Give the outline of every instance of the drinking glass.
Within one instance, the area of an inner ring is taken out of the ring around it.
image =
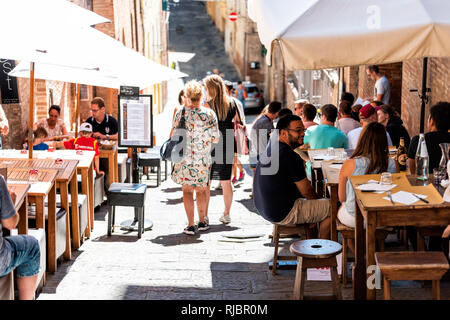
[[[333,156],[335,155],[335,151],[333,147],[329,147],[327,153],[328,156]]]
[[[440,185],[441,181],[445,179],[446,173],[442,168],[434,168],[433,170],[434,184],[439,185]]]
[[[36,169],[31,169],[29,172],[29,182],[38,182],[39,180],[39,171]]]
[[[381,175],[380,184],[384,184],[387,185],[392,184],[392,174],[388,172],[383,172]]]

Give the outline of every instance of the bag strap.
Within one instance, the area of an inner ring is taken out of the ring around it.
[[[181,117],[180,121],[177,127],[177,128],[184,129],[185,127],[185,107],[183,106]]]
[[[240,111],[237,105],[235,100],[233,98],[232,100],[234,105],[237,113],[238,114],[239,122],[240,125],[243,125],[243,123],[241,119],[240,112]]]

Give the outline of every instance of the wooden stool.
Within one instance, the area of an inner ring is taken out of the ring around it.
[[[341,300],[342,296],[337,271],[337,261],[336,256],[342,252],[342,246],[338,243],[330,240],[318,239],[312,239],[310,240],[303,240],[293,243],[290,247],[290,251],[298,257],[298,261],[295,281],[293,294],[295,300],[312,299],[319,299],[328,298]],[[323,268],[330,267],[333,287],[333,295],[329,296],[304,296],[304,287],[306,280],[307,268]]]
[[[144,212],[145,196],[147,188],[146,184],[115,183],[114,183],[112,183],[107,193],[108,213],[107,235],[110,236],[113,231],[115,220],[115,206],[123,206],[134,207],[135,211],[135,220],[137,217],[138,225],[138,238],[141,238],[141,236],[144,231]]]
[[[280,238],[285,238],[295,236],[299,236],[307,238],[306,230],[307,226],[302,224],[300,225],[280,225],[274,224],[273,232],[272,236],[272,240],[274,244],[274,255],[272,269],[272,275],[276,275],[277,270],[277,266],[278,260],[295,260],[295,257],[283,256],[278,256],[278,247]]]
[[[343,287],[347,287],[347,273],[348,253],[348,249],[347,240],[355,238],[355,229],[342,224],[338,220],[337,225],[337,231],[341,234],[342,238],[342,244],[343,248],[342,253],[342,270],[341,274]],[[376,229],[376,238],[379,251],[384,252],[384,242],[386,238],[389,234],[393,232],[393,228],[386,228],[382,229]]]
[[[390,281],[395,280],[431,280],[432,284],[433,300],[440,300],[440,280],[447,271],[449,267],[447,260],[442,252],[376,252],[375,257],[377,265],[384,277],[384,296],[385,300],[391,300]]]

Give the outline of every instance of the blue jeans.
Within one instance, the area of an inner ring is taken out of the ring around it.
[[[10,265],[1,276],[5,275],[14,270],[16,271],[17,277],[30,277],[38,274],[40,269],[40,252],[39,243],[37,239],[32,236],[26,235],[19,235],[17,236],[13,236],[5,237],[4,240],[5,240],[4,244],[9,246],[11,250],[11,258]]]

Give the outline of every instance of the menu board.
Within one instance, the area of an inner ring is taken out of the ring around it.
[[[153,147],[153,126],[152,103],[152,95],[126,96],[119,96],[119,146],[122,147],[149,148]]]

